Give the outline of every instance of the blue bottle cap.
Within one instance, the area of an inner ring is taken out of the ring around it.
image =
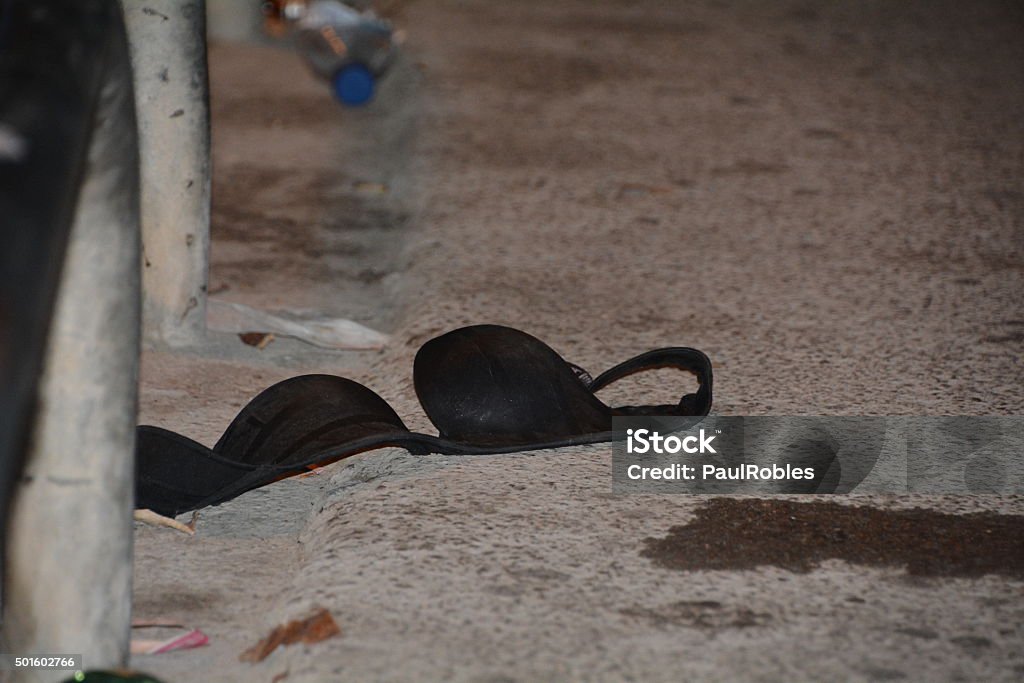
[[[335,95],[343,103],[350,106],[361,106],[370,100],[374,93],[375,77],[363,64],[353,63],[342,67],[334,76],[332,82]]]

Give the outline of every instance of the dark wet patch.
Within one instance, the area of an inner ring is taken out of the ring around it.
[[[666,605],[650,608],[640,606],[619,610],[622,615],[646,620],[656,627],[685,626],[715,631],[733,628],[746,628],[767,625],[771,620],[771,615],[755,612],[747,608],[724,605],[718,601],[702,600],[700,601],[678,601]]]
[[[359,182],[345,173],[321,169],[278,169],[239,164],[219,169],[214,178],[215,193],[211,214],[211,231],[216,244],[236,243],[233,249],[213,252],[213,266],[218,276],[233,286],[275,287],[294,277],[310,277],[323,281],[336,276],[357,286],[377,283],[393,270],[394,242],[410,221],[409,213],[380,198],[358,193]]]
[[[879,567],[903,567],[913,577],[974,577],[995,574],[1024,579],[1024,516],[983,513],[951,515],[925,509],[887,510],[825,502],[804,502],[719,498],[708,501],[697,510],[695,519],[687,525],[672,527],[664,538],[647,538],[642,554],[662,567],[684,571],[752,569],[763,566],[776,566],[795,572],[808,573],[826,560],[837,559],[860,565]]]

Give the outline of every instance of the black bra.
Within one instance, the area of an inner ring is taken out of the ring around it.
[[[212,450],[188,438],[156,426],[137,427],[136,474],[136,506],[169,516],[224,502],[252,489],[368,449],[395,445],[415,454],[494,454],[611,441],[613,415],[707,416],[712,402],[712,367],[707,355],[695,349],[679,347],[657,349],[632,358],[592,379],[584,370],[566,361],[545,343],[519,330],[493,324],[460,328],[424,343],[414,361],[414,388],[426,414],[439,431],[438,437],[409,431],[392,408],[372,390],[352,380],[328,375],[303,375],[283,381],[264,390],[241,410]],[[594,393],[616,380],[634,372],[661,367],[673,367],[695,373],[700,384],[696,393],[684,395],[678,404],[608,407]]]

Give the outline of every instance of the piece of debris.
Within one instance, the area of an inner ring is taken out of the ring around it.
[[[357,349],[377,349],[383,347],[388,340],[388,336],[347,319],[325,317],[304,311],[294,311],[271,313],[240,304],[211,299],[208,302],[208,326],[212,329],[224,332],[247,333],[253,330],[262,330],[277,336],[292,337],[323,348]]]
[[[313,644],[340,635],[341,630],[329,612],[323,608],[318,608],[312,615],[306,618],[287,622],[274,628],[270,634],[253,647],[240,654],[239,660],[253,663],[262,661],[281,645],[289,645],[300,642],[308,644]]]
[[[152,628],[156,627],[169,628],[186,628],[186,626],[176,620],[170,619],[142,619],[140,618],[131,620],[131,628]]]
[[[297,475],[297,478],[307,478],[313,476],[320,476],[327,466],[319,466],[313,465],[315,466],[309,466],[309,471],[299,475]]]
[[[195,529],[198,516],[198,511],[194,511],[190,522],[186,524],[169,517],[164,516],[147,509],[135,509],[132,517],[136,521],[155,526],[162,526],[177,530],[191,536],[195,534]]]
[[[258,350],[262,350],[272,342],[275,338],[274,333],[260,332],[245,332],[237,334],[241,341],[247,345],[256,347]]]
[[[192,649],[209,644],[209,638],[200,629],[190,629],[179,624],[163,623],[158,620],[150,621],[133,621],[132,628],[150,628],[154,627],[165,628],[186,629],[186,633],[181,633],[165,639],[131,639],[130,650],[132,654],[145,654],[149,655],[158,654],[179,650]]]

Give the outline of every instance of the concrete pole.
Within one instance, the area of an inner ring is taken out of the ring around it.
[[[96,113],[86,173],[80,190],[59,287],[40,388],[40,403],[24,476],[16,489],[6,546],[4,636],[3,652],[82,654],[87,667],[115,667],[128,661],[132,564],[133,458],[139,340],[139,247],[137,155],[132,93],[127,48],[123,35],[116,34]],[[26,682],[58,680],[56,671],[17,671],[14,681]]]
[[[210,195],[210,143],[204,0],[122,0],[131,54],[139,130],[143,264],[143,334],[146,341],[159,345],[182,346],[201,342],[205,332],[208,267]]]

